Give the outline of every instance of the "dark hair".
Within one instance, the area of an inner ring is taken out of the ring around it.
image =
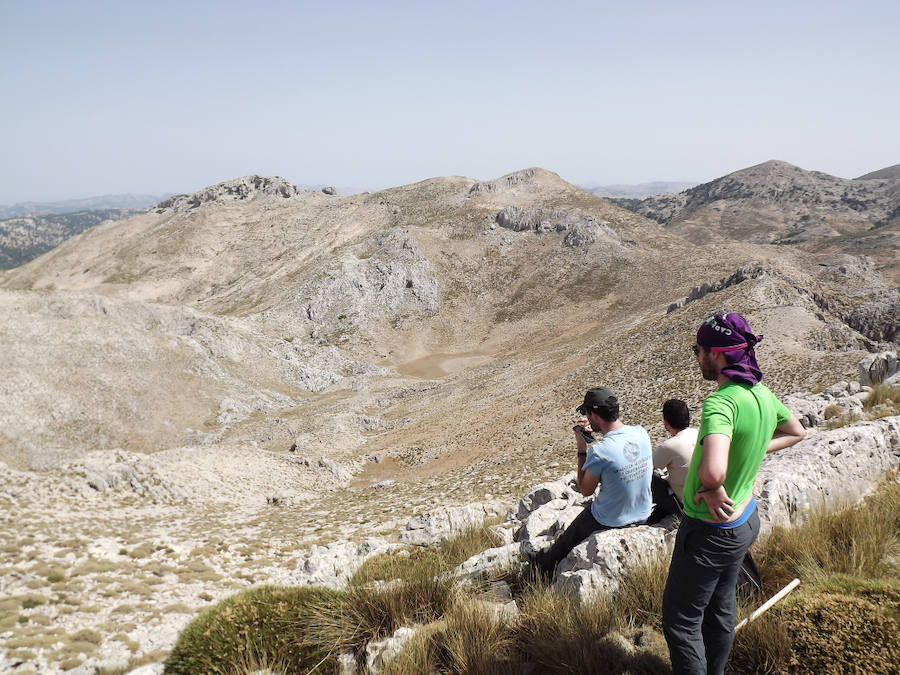
[[[617,402],[604,406],[598,406],[592,409],[594,413],[601,417],[603,419],[608,422],[612,422],[618,419],[619,415],[619,406]]]
[[[687,405],[684,401],[677,399],[669,399],[664,404],[662,410],[664,420],[673,428],[677,430],[681,430],[690,426],[690,413]]]

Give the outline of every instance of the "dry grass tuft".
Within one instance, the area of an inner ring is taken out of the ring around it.
[[[886,405],[894,409],[894,411],[900,411],[900,387],[884,384],[875,384],[871,389],[869,395],[863,403],[863,409],[868,411],[880,405]]]
[[[861,504],[844,510],[828,512],[821,508],[813,509],[807,524],[800,528],[775,527],[768,539],[760,548],[759,564],[764,583],[768,588],[779,588],[798,576],[807,581],[822,579],[833,574],[845,574],[873,578],[897,573],[897,560],[900,553],[900,484],[889,479]]]

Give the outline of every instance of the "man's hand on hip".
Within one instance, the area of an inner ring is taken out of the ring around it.
[[[723,486],[720,486],[714,489],[706,490],[702,488],[695,493],[694,500],[695,504],[699,504],[701,500],[705,501],[712,517],[717,522],[726,522],[734,512],[734,502],[727,494]]]

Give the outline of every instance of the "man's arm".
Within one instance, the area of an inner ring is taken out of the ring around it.
[[[586,459],[587,444],[581,433],[576,430],[575,432],[577,451],[577,472],[576,481],[580,491],[583,496],[591,496],[599,483],[599,477],[595,476],[589,471],[582,469]]]
[[[702,457],[698,470],[698,474],[702,487],[711,490],[724,484],[727,472],[730,444],[731,438],[724,434],[713,433],[705,436],[702,442]]]
[[[731,438],[727,435],[713,433],[704,437],[702,443],[702,456],[698,471],[701,487],[695,495],[694,500],[698,505],[701,499],[705,501],[712,517],[718,521],[726,521],[734,511],[734,502],[727,494],[723,486],[726,477]]]
[[[586,458],[578,456],[578,465],[577,482],[582,495],[586,497],[591,496],[594,492],[599,482],[599,477],[594,475],[591,471],[587,471],[582,468]]]
[[[776,427],[775,433],[767,448],[767,453],[773,452],[793,446],[804,438],[806,434],[806,430],[795,415],[791,414],[790,420]]]

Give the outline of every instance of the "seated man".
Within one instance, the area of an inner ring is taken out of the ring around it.
[[[648,520],[647,524],[654,524],[673,513],[683,513],[682,498],[685,481],[697,439],[697,428],[690,428],[690,414],[686,403],[678,399],[670,399],[664,403],[662,411],[664,425],[670,437],[655,448],[653,455],[654,473],[651,484],[651,491],[655,507]],[[661,470],[667,471],[667,480],[657,474]]]
[[[650,484],[652,472],[651,443],[646,430],[639,425],[629,426],[619,420],[619,408],[617,397],[606,386],[587,390],[583,403],[575,410],[586,417],[575,428],[577,455],[577,484],[583,496],[593,495],[599,483],[600,489],[592,503],[589,503],[549,549],[538,554],[534,562],[545,579],[551,579],[558,563],[578,544],[594,532],[644,523],[651,510]],[[588,442],[592,429],[603,433],[602,440]]]

